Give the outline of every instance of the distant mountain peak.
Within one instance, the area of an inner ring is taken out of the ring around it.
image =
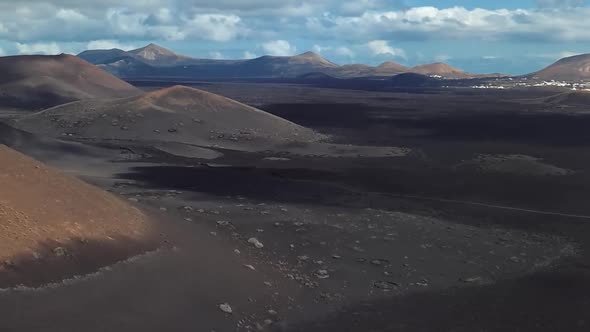
[[[316,53],[312,52],[313,51],[308,51],[306,52],[295,56],[298,57],[316,58],[322,58],[321,56]]]
[[[433,74],[437,74],[454,73],[464,72],[463,70],[453,67],[445,63],[441,62],[437,62],[433,63],[427,64],[417,66],[412,68],[415,71],[419,73]]]
[[[330,61],[315,53],[311,51],[306,52],[292,57],[292,59],[300,61],[304,61],[310,63],[314,63],[320,65],[331,67],[337,67],[337,65]]]
[[[178,54],[172,51],[160,46],[153,43],[148,44],[148,45],[141,48],[129,51],[131,53],[148,60],[157,60],[158,57],[165,56],[170,57],[175,56],[179,56]]]
[[[406,71],[409,69],[407,67],[396,62],[390,61],[386,61],[378,66],[377,69],[380,70],[398,71],[401,72]]]

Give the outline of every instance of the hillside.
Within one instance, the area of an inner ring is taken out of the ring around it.
[[[318,140],[323,137],[310,130],[265,112],[224,97],[196,89],[180,86],[176,86],[134,97],[118,99],[82,101],[52,108],[24,118],[17,123],[18,127],[29,132],[53,136],[69,135],[100,140],[108,139],[177,142],[199,145],[215,146],[253,150],[259,150],[270,145],[292,142],[305,142]]]
[[[402,73],[410,71],[409,70],[409,68],[398,63],[390,61],[383,63],[376,67],[376,71],[381,75],[390,75]]]
[[[105,257],[94,257],[102,263],[111,263],[107,259],[122,259],[126,255],[134,253],[150,241],[150,227],[142,213],[119,199],[90,185],[45,166],[30,158],[0,144],[0,229],[0,262],[4,262],[4,266],[0,266],[0,284],[14,283],[21,273],[36,266],[30,264],[63,264],[90,259],[87,246],[96,248],[119,247],[119,252],[102,253]],[[40,275],[27,275],[24,280],[39,282],[45,281],[53,275],[47,271]],[[76,260],[66,260],[71,256]],[[124,239],[124,243],[117,242]]]
[[[135,56],[135,58],[142,61],[147,64],[158,67],[182,65],[188,65],[194,63],[199,60],[186,56],[178,54],[172,51],[152,43],[142,48],[129,51],[127,53]]]
[[[69,55],[46,56],[38,55],[33,56],[18,56],[0,57],[0,102],[0,106],[29,109],[45,108],[77,100],[96,98],[125,97],[139,94],[140,90],[93,65],[79,58]]]
[[[328,69],[337,68],[337,65],[312,52],[308,52],[294,56],[265,56],[243,62],[237,66],[233,66],[236,73],[241,76],[252,77],[295,77],[312,72],[323,72]]]
[[[425,64],[413,67],[408,71],[419,74],[432,76],[434,75],[441,76],[447,78],[468,78],[473,77],[473,75],[462,70],[451,66],[447,64],[438,62],[440,63]]]
[[[564,58],[559,60],[553,64],[537,72],[525,76],[532,78],[536,78],[546,80],[578,81],[583,80],[590,80],[590,54],[583,54]]]

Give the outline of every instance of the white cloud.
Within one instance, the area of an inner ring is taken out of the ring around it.
[[[306,27],[311,33],[327,38],[340,38],[345,35],[348,40],[374,39],[379,40],[395,36],[397,40],[462,39],[508,40],[567,41],[590,41],[590,19],[590,8],[586,7],[551,10],[499,9],[493,10],[477,8],[471,9],[456,7],[441,9],[434,7],[414,7],[406,10],[388,11],[368,11],[356,16],[326,15],[307,18]]]
[[[439,54],[434,57],[435,61],[440,62],[445,62],[451,59],[452,57],[450,55],[444,54]]]
[[[581,52],[580,52],[563,51],[559,53],[558,56],[560,58],[570,57],[582,54]]]
[[[564,58],[578,55],[582,54],[581,52],[565,51],[559,51],[561,52],[545,53],[539,53],[531,55],[530,56],[538,58],[550,59],[551,60],[556,60]]]
[[[209,54],[210,58],[215,59],[223,59],[224,57],[224,56],[221,52],[215,51],[211,51],[213,52],[209,52]]]
[[[323,47],[319,45],[315,44],[312,48],[312,51],[318,54],[322,54],[321,53],[330,49],[329,47]]]
[[[340,56],[351,58],[355,58],[355,54],[350,48],[342,46],[335,49],[335,53]]]
[[[535,0],[535,1],[539,7],[547,8],[566,7],[577,7],[583,5],[585,2],[585,0]]]
[[[285,56],[292,55],[296,53],[296,47],[292,45],[286,40],[273,40],[275,41],[270,41],[262,44],[261,46],[265,53],[269,55],[278,56]]]
[[[98,1],[62,0],[0,0],[0,41],[28,44],[57,42],[62,49],[70,50],[68,43],[87,44],[92,41],[117,41],[126,48],[144,41],[164,41],[169,40],[191,42],[206,40],[222,43],[238,40],[261,46],[256,53],[295,54],[295,44],[285,40],[311,40],[316,53],[336,54],[336,46],[330,48],[326,45],[346,45],[359,56],[368,53],[367,41],[394,40],[398,42],[432,40],[472,40],[480,42],[493,42],[501,40],[532,41],[553,43],[578,42],[590,42],[590,8],[581,5],[580,0],[538,0],[539,7],[530,1],[532,9],[488,9],[455,7],[447,8],[425,7],[403,7],[403,0],[221,0],[217,1],[201,0],[182,1],[178,0],[104,0]],[[395,51],[381,52],[379,56],[403,55],[400,49],[386,45]],[[230,47],[217,46],[213,47],[229,55],[236,51]]]
[[[119,41],[113,40],[93,40],[95,41],[90,41],[87,45],[87,49],[93,50],[94,49],[113,49],[115,48],[120,49],[126,51],[139,48],[138,47],[137,45],[136,45],[120,43]]]
[[[244,51],[243,55],[243,59],[252,59],[257,57],[258,56],[254,53],[249,51]]]
[[[64,21],[70,22],[75,21],[81,22],[86,21],[87,17],[75,10],[71,9],[59,9],[55,15],[55,17]]]
[[[197,36],[203,39],[218,41],[228,41],[234,39],[247,28],[240,26],[241,18],[235,15],[211,14],[197,14],[187,21],[186,28],[190,30],[189,35],[193,36]]]
[[[21,43],[17,43],[16,46],[17,49],[20,54],[40,54],[53,55],[62,53],[62,51],[58,44],[54,42],[49,43],[33,43],[29,44]]]
[[[108,24],[106,28],[110,28],[113,34],[125,36],[140,36],[146,34],[147,30],[143,23],[150,17],[147,14],[131,12],[126,10],[118,9],[108,9],[106,13],[106,23]]]
[[[404,50],[390,46],[386,40],[373,40],[368,43],[367,46],[373,55],[380,56],[385,56],[398,57],[405,58],[406,56]]]
[[[401,7],[404,5],[402,0],[356,0],[354,1],[342,1],[340,8],[344,14],[351,15],[357,14],[365,12],[369,10],[373,10],[381,8],[386,8]]]

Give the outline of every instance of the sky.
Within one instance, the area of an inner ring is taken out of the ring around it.
[[[440,61],[475,73],[492,73],[522,74],[537,70],[565,56],[590,52],[590,0],[321,0],[39,0],[0,0],[0,55],[78,53],[86,49],[137,48],[152,42],[186,55],[202,58],[242,59],[266,55],[294,55],[311,50],[336,63],[364,63],[374,65],[387,61],[395,61],[409,66]]]

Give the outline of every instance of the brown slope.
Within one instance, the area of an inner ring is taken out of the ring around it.
[[[18,127],[30,132],[55,136],[66,134],[84,138],[176,142],[201,145],[214,145],[223,147],[256,150],[264,149],[265,146],[296,141],[300,142],[315,141],[323,137],[313,131],[249,106],[224,97],[196,89],[180,86],[175,86],[135,97],[119,99],[82,101],[60,106],[26,117],[17,123]]]
[[[562,80],[567,81],[590,80],[590,54],[582,54],[564,58],[559,60],[553,64],[537,72],[528,75],[526,76],[547,80]]]
[[[398,63],[390,61],[383,63],[377,67],[376,68],[377,72],[380,74],[396,74],[406,72],[410,69],[409,68]]]
[[[225,74],[231,74],[243,77],[296,77],[313,72],[326,72],[331,69],[337,68],[337,65],[312,52],[308,52],[293,56],[264,56],[254,59],[242,62],[236,67],[227,67],[225,71],[230,70]]]
[[[447,64],[438,62],[439,63],[426,64],[417,66],[410,68],[410,72],[416,73],[424,75],[437,75],[442,76],[448,78],[468,78],[473,76],[473,75],[462,70],[451,66]]]
[[[393,62],[386,62],[376,67],[363,64],[349,64],[340,66],[335,68],[331,68],[325,71],[327,73],[334,76],[342,78],[355,78],[359,77],[382,76],[390,76],[406,72],[410,69],[400,64]]]
[[[200,60],[179,54],[158,45],[152,43],[142,48],[129,51],[127,53],[132,55],[137,59],[147,64],[158,67],[185,65],[197,63]]]
[[[35,55],[33,56],[18,56],[0,57],[0,107],[33,108],[45,108],[77,100],[92,98],[121,97],[140,94],[138,89],[93,65],[77,57],[69,55],[46,56]]]
[[[89,260],[87,249],[81,248],[85,245],[99,247],[105,249],[117,246],[121,249],[118,253],[109,252],[95,253],[101,263],[113,263],[100,259],[101,254],[115,260],[149,247],[150,226],[141,212],[113,196],[81,181],[49,168],[32,159],[0,144],[0,263],[0,285],[5,286],[7,281],[12,284],[17,281],[17,277],[29,268],[44,264],[75,264]],[[46,278],[54,276],[48,269],[43,276],[20,276],[30,281],[47,282]],[[66,248],[67,255],[62,251],[59,247]],[[118,243],[117,238],[126,241]]]
[[[338,66],[330,61],[313,52],[309,51],[295,56],[289,57],[287,58],[289,59],[288,63],[293,65],[302,64],[306,64],[315,66],[319,67],[334,68]]]

